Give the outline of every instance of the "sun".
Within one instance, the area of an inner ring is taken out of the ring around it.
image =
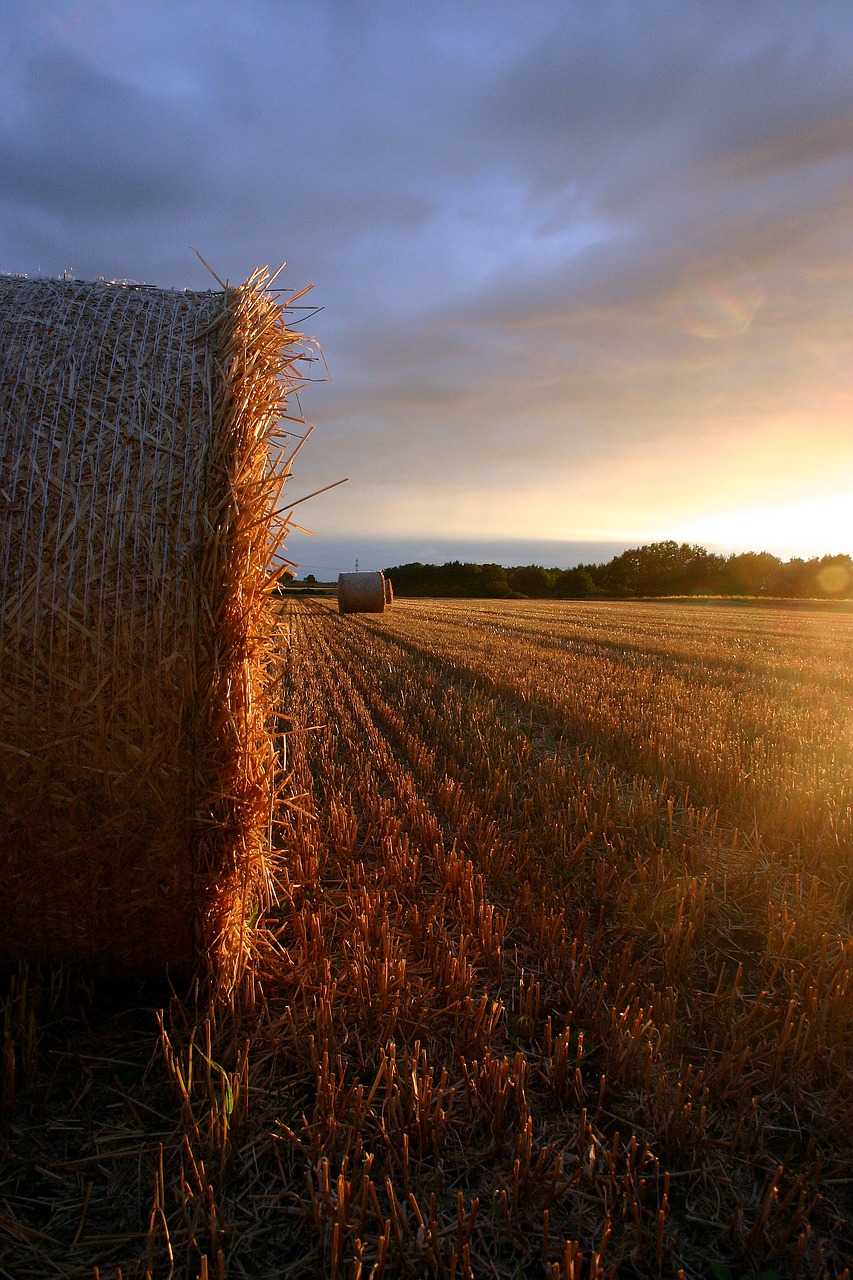
[[[770,551],[785,557],[808,557],[842,553],[853,553],[853,491],[845,494],[813,498],[794,503],[766,505],[703,516],[689,522],[680,532],[686,540],[739,550]]]

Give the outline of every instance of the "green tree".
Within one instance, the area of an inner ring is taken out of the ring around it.
[[[532,598],[541,598],[550,595],[553,583],[549,571],[539,565],[530,565],[513,568],[506,571],[506,579],[512,590]]]
[[[598,594],[598,589],[592,575],[586,566],[582,565],[559,572],[555,588],[555,594],[560,598],[588,598]]]
[[[767,552],[747,552],[728,557],[726,565],[726,578],[727,594],[754,596],[771,595],[773,585],[777,579],[782,562],[778,557]]]

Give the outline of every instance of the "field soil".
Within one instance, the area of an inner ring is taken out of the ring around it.
[[[853,615],[822,610],[660,604],[399,600],[386,614],[340,617],[331,601],[301,597],[282,602],[284,768],[281,801],[270,821],[277,862],[277,905],[254,922],[254,957],[228,1000],[202,987],[185,992],[97,989],[73,972],[17,973],[6,979],[0,1150],[0,1277],[179,1277],[495,1277],[839,1280],[853,1255]]]

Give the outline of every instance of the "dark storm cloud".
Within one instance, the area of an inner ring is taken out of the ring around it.
[[[543,216],[537,235],[546,242],[574,222],[598,218],[609,230],[598,243],[561,257],[558,246],[545,266],[513,265],[475,292],[407,325],[357,337],[353,365],[371,369],[370,355],[379,353],[382,378],[364,394],[375,413],[398,416],[406,399],[425,413],[443,413],[455,396],[458,419],[474,418],[502,401],[504,421],[539,419],[542,448],[586,449],[604,427],[613,452],[628,438],[687,429],[700,413],[771,412],[781,404],[807,412],[816,387],[829,379],[844,386],[849,304],[839,285],[853,259],[850,191],[853,171],[853,90],[849,12],[822,9],[813,23],[778,7],[763,29],[753,6],[751,23],[737,20],[744,10],[709,5],[693,20],[671,6],[658,6],[658,25],[638,20],[639,6],[609,6],[610,18],[590,28],[568,20],[502,72],[468,106],[467,117],[493,164],[522,181],[530,223]],[[761,289],[761,307],[748,331],[714,346],[692,331],[685,315],[696,276],[724,286],[739,273]],[[803,351],[803,326],[808,328],[811,350]]]
[[[779,169],[834,151],[845,140],[833,128],[839,104],[850,106],[850,11],[839,5],[818,5],[805,14],[800,6],[719,3],[687,7],[679,3],[633,4],[604,2],[594,9],[570,8],[546,35],[487,87],[475,111],[484,146],[490,146],[499,162],[514,164],[537,195],[579,187],[617,213],[661,201],[661,178],[710,176],[751,181],[779,175]]]
[[[141,213],[154,217],[177,208],[186,209],[194,199],[193,174],[194,146],[200,133],[198,118],[153,94],[145,93],[78,61],[74,56],[50,51],[31,59],[18,79],[17,120],[0,133],[0,171],[4,199],[60,213],[71,220],[119,219]]]

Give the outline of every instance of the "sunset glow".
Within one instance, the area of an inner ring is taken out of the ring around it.
[[[313,282],[307,326],[326,356],[301,406],[317,429],[293,476],[301,495],[350,478],[300,510],[317,537],[452,540],[546,539],[571,545],[590,538],[631,544],[672,537],[801,555],[853,550],[848,476],[853,475],[853,9],[848,3],[656,4],[511,3],[390,7],[322,0],[294,25],[288,6],[211,2],[202,19],[186,5],[117,6],[110,0],[56,0],[48,6],[10,5],[0,49],[0,271],[115,279],[206,290],[213,281],[188,246],[195,245],[222,279],[245,279],[258,264],[288,262],[278,282],[297,291]],[[307,566],[317,544],[295,534],[292,555]]]
[[[847,551],[853,544],[853,491],[849,493],[776,506],[764,506],[746,510],[738,510],[698,519],[679,530],[679,535],[686,540],[738,549],[765,549],[787,557],[796,556],[804,558],[830,553]]]

